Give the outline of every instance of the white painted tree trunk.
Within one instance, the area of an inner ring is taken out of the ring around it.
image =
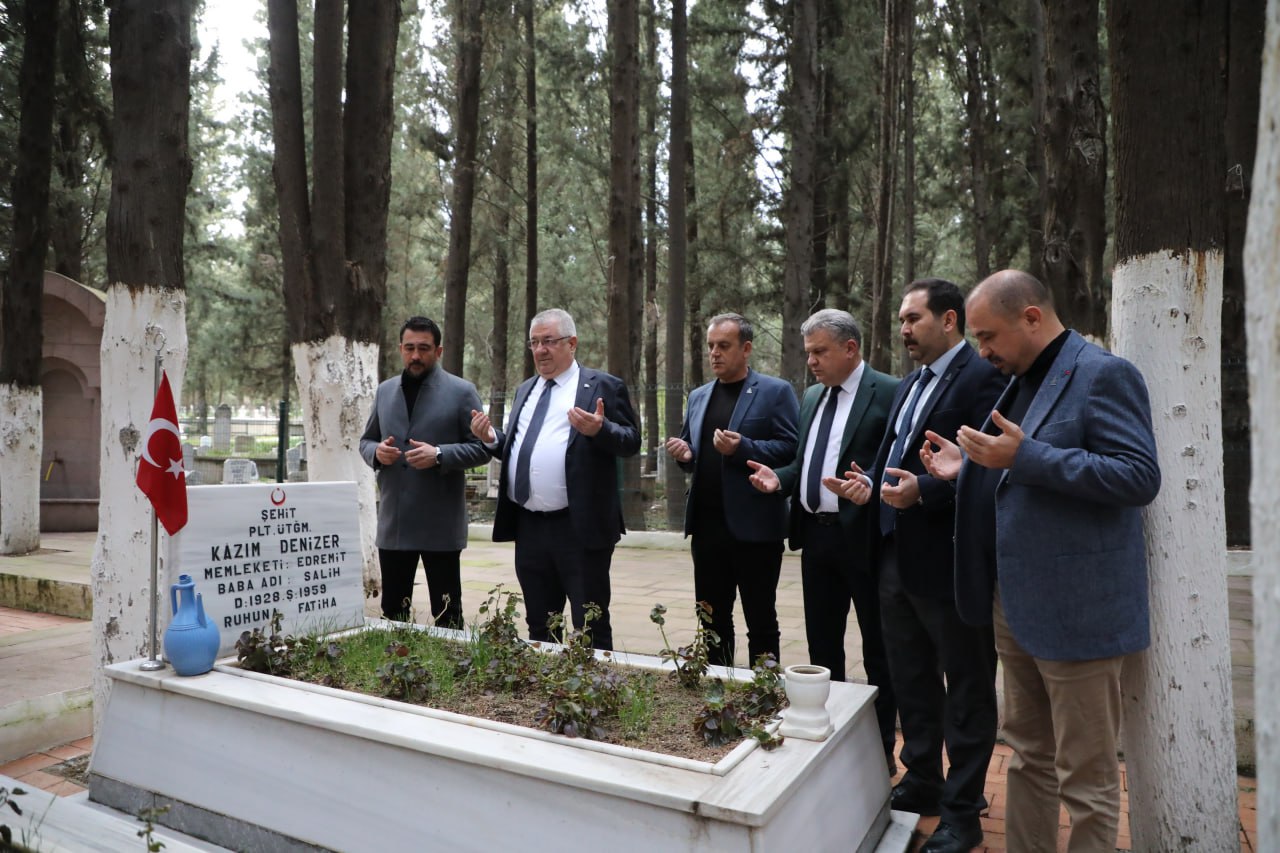
[[[0,385],[0,485],[0,554],[12,555],[29,553],[40,548],[40,486],[42,447],[42,391],[40,387],[28,388],[6,383]]]
[[[1259,129],[1245,250],[1248,358],[1252,443],[1251,521],[1254,574],[1253,601],[1254,612],[1255,710],[1257,774],[1257,850],[1280,850],[1280,451],[1274,439],[1274,425],[1280,421],[1280,0],[1269,0],[1263,64]]]
[[[1163,481],[1161,492],[1145,513],[1150,585],[1152,644],[1148,652],[1135,656],[1124,672],[1124,741],[1129,783],[1130,824],[1134,850],[1239,851],[1236,799],[1236,773],[1227,600],[1221,433],[1220,347],[1223,253],[1185,250],[1180,253],[1162,252],[1128,259],[1115,267],[1111,318],[1116,352],[1140,368],[1150,389],[1154,429]]]
[[[359,440],[372,407],[377,385],[378,345],[335,335],[324,341],[294,344],[292,350],[307,450],[308,481],[356,481],[364,564],[363,573],[366,595],[373,598],[381,588],[375,543],[376,533],[376,504],[373,472],[359,455]]]
[[[180,398],[188,346],[185,322],[185,291],[149,287],[134,291],[119,283],[108,287],[101,350],[102,401],[100,494],[98,532],[91,568],[93,607],[93,676],[95,732],[104,714],[111,683],[102,670],[106,665],[149,655],[149,596],[161,592],[150,588],[150,504],[135,483],[140,441],[146,432],[154,402],[154,357],[159,350],[176,399]],[[161,527],[160,566],[157,585],[162,587],[168,550],[166,536]],[[167,598],[162,596],[159,623],[164,625]]]

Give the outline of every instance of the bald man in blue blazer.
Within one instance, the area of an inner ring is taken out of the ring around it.
[[[1146,548],[1141,509],[1155,498],[1161,482],[1146,386],[1137,368],[1066,329],[1056,315],[1049,290],[1033,276],[1010,269],[986,278],[967,298],[968,321],[983,357],[1013,378],[983,428],[961,427],[955,444],[933,432],[922,455],[934,476],[953,476],[957,471],[956,602],[961,618],[972,624],[993,623],[1005,684],[1005,739],[1014,751],[1007,778],[1007,840],[1011,850],[1056,850],[1060,800],[1072,821],[1068,850],[1114,850],[1118,831],[1120,676],[1125,657],[1146,648],[1150,640]]]

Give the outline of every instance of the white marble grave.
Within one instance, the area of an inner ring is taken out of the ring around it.
[[[634,851],[710,851],[885,850],[882,839],[900,850],[909,833],[890,832],[889,787],[873,706],[874,688],[852,683],[833,683],[828,705],[835,731],[826,741],[787,740],[778,750],[766,751],[750,740],[715,765],[566,737],[250,673],[222,664],[206,675],[183,679],[168,671],[144,673],[136,661],[107,667],[114,684],[91,764],[90,799],[130,811],[154,801],[174,806],[165,819],[182,831],[229,846],[327,848],[347,851],[409,849],[560,851],[580,843],[619,853]],[[624,662],[662,668],[657,659],[619,655]]]

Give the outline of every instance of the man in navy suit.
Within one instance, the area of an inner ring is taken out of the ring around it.
[[[1161,482],[1146,386],[1137,368],[1062,327],[1045,285],[1024,272],[997,272],[974,289],[967,302],[969,323],[983,357],[1013,378],[983,428],[960,427],[956,444],[931,431],[921,454],[934,476],[957,476],[956,599],[961,618],[973,625],[992,623],[1004,674],[1006,739],[1014,752],[1007,778],[1007,837],[1010,850],[1055,850],[1060,800],[1071,820],[1069,851],[1114,850],[1120,809],[1117,745],[1121,715],[1120,676],[1125,657],[1149,646],[1146,549],[1141,508],[1154,500]]]
[[[890,776],[894,768],[896,704],[882,637],[875,566],[868,557],[876,516],[868,507],[856,505],[839,494],[837,476],[857,465],[871,467],[885,429],[889,408],[899,381],[866,365],[860,354],[861,333],[852,315],[838,309],[824,309],[810,316],[801,326],[808,366],[818,383],[806,390],[801,407],[798,447],[793,459],[776,471],[759,461],[748,461],[753,486],[766,493],[779,492],[791,498],[790,548],[803,548],[801,563],[806,631],[810,661],[830,669],[832,680],[845,681],[844,638],[851,601],[855,610],[862,640],[863,662],[868,682],[878,688],[875,707]]]
[[[561,309],[547,309],[531,320],[529,343],[538,376],[526,380],[515,392],[509,431],[495,430],[486,414],[477,410],[472,413],[471,428],[493,455],[503,461],[493,535],[494,541],[515,541],[515,568],[525,601],[530,639],[537,641],[553,640],[547,624],[549,616],[562,613],[567,598],[574,628],[582,630],[586,605],[597,604],[603,614],[588,626],[593,646],[600,649],[614,648],[609,612],[611,593],[609,574],[613,549],[624,530],[618,487],[618,458],[635,455],[641,446],[637,421],[625,384],[616,376],[578,364],[576,327],[571,316]]]
[[[906,286],[899,314],[902,338],[912,360],[921,365],[900,383],[869,481],[857,476],[844,481],[845,496],[879,510],[879,536],[872,537],[878,553],[880,607],[886,647],[904,742],[899,756],[908,771],[891,794],[894,809],[941,816],[940,824],[922,849],[926,853],[958,853],[979,845],[986,773],[995,743],[998,720],[995,686],[996,659],[991,626],[972,627],[960,620],[954,600],[953,539],[955,532],[955,493],[952,483],[929,476],[917,451],[926,429],[952,436],[962,425],[981,426],[1006,384],[999,371],[982,359],[964,339],[965,311],[963,294],[953,282],[927,278]],[[951,765],[943,777],[943,742]]]
[[[728,312],[711,318],[707,335],[708,358],[715,380],[691,391],[680,438],[668,438],[665,449],[683,470],[694,474],[686,500],[684,533],[692,536],[691,551],[694,565],[695,599],[711,606],[712,627],[720,641],[710,654],[711,663],[733,666],[735,645],[733,610],[736,594],[741,593],[748,643],[748,664],[766,652],[780,658],[780,635],[775,603],[787,522],[787,501],[781,493],[763,494],[749,484],[747,460],[781,466],[795,457],[798,407],[795,391],[783,380],[757,373],[749,367],[753,336],[752,326],[743,316]]]

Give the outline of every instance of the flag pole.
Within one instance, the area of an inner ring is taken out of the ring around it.
[[[150,572],[149,595],[150,607],[149,630],[149,658],[140,665],[142,671],[158,671],[164,669],[166,665],[159,657],[157,652],[158,588],[158,527],[157,516],[154,506],[148,501],[151,508]],[[161,356],[158,350],[155,355],[153,375],[153,399],[159,391],[161,372]]]

